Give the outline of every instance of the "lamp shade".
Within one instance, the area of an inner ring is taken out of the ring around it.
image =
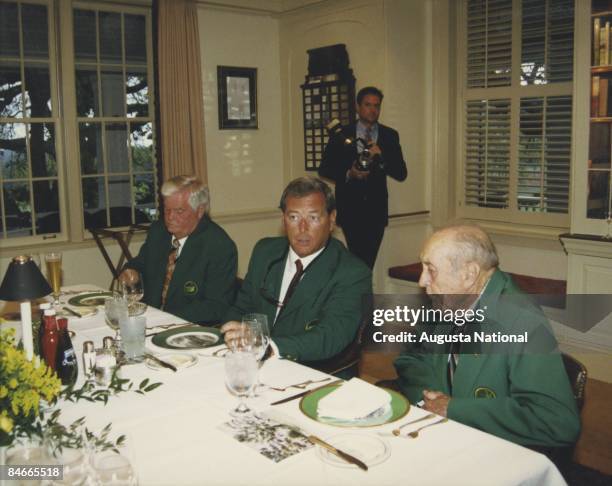
[[[0,288],[0,299],[8,301],[19,301],[35,299],[50,294],[52,290],[47,281],[42,274],[36,264],[32,261],[30,257],[21,255],[13,258],[9,264]]]

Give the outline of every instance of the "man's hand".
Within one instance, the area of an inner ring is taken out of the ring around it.
[[[377,155],[381,156],[382,158],[382,152],[380,148],[376,143],[373,143],[367,147],[372,156],[373,157]]]
[[[451,398],[443,393],[438,391],[423,390],[424,404],[422,408],[426,410],[434,413],[441,416],[446,417],[447,413],[448,405]]]
[[[349,179],[366,180],[370,173],[371,172],[367,171],[359,170],[357,167],[357,162],[354,162],[354,163],[351,167],[347,172],[347,178]]]
[[[140,277],[138,271],[137,271],[133,269],[126,269],[119,275],[118,280],[122,283],[129,284],[138,281]]]

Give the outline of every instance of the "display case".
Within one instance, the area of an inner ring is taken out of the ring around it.
[[[348,54],[344,44],[340,44],[307,50],[309,56],[308,73],[302,86],[303,98],[304,143],[305,151],[305,171],[316,171],[319,167],[328,138],[326,127],[332,120],[336,119],[344,126],[355,120],[355,79],[349,65]]]
[[[592,0],[591,7],[591,37],[590,100],[588,164],[587,169],[587,201],[585,218],[595,220],[606,220],[608,228],[612,219],[611,177],[612,143],[611,145],[612,116],[612,0]]]

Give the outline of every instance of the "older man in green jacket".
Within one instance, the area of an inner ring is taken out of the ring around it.
[[[362,316],[362,296],[371,293],[371,272],[367,266],[354,256],[337,240],[331,237],[336,214],[334,197],[329,187],[321,180],[309,176],[293,180],[285,190],[281,199],[282,219],[287,237],[267,238],[258,242],[253,251],[245,280],[234,304],[226,316],[229,321],[222,328],[227,342],[238,332],[242,315],[253,312],[263,313],[268,316],[275,353],[285,358],[303,362],[329,358],[341,352],[355,338]]]
[[[145,302],[189,321],[197,323],[220,323],[234,297],[237,265],[237,252],[235,244],[223,229],[209,218],[209,192],[207,187],[193,176],[177,176],[165,182],[161,190],[164,201],[164,219],[152,224],[146,239],[137,256],[129,262],[119,279],[128,282],[142,275]]]
[[[471,339],[468,343],[437,348],[429,342],[421,343],[421,349],[413,347],[398,357],[395,363],[402,391],[413,402],[424,401],[423,408],[522,445],[546,447],[563,447],[573,444],[579,436],[580,421],[572,390],[551,330],[541,310],[516,287],[509,276],[497,269],[498,260],[493,243],[479,227],[466,225],[446,228],[435,233],[426,243],[421,255],[423,270],[419,282],[440,309],[482,311],[483,322],[465,324],[462,332]],[[473,343],[478,332],[482,336],[516,336],[511,343]],[[425,333],[429,335],[456,336],[457,326],[439,324]]]

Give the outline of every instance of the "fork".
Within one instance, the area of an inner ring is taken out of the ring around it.
[[[328,377],[318,380],[309,380],[299,383],[282,387],[276,387],[268,386],[271,390],[283,392],[290,388],[292,388],[305,389],[307,385],[325,382],[325,381],[329,381],[332,377]]]
[[[392,434],[395,436],[400,436],[400,433],[401,429],[409,425],[425,420],[427,420],[436,416],[435,414],[431,413],[415,420],[413,420],[402,425],[392,430]]]
[[[429,424],[423,426],[407,434],[406,437],[408,437],[413,438],[413,439],[418,437],[420,431],[426,428],[439,424],[444,423],[448,421],[448,417],[447,419],[446,417],[439,420]]]

